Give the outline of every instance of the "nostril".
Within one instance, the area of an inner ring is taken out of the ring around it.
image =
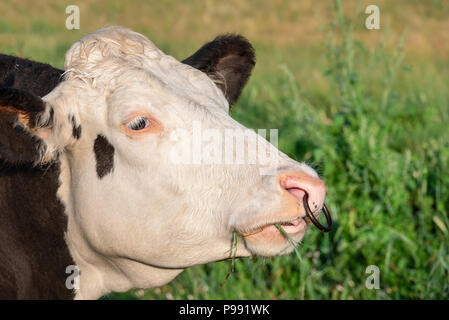
[[[285,190],[292,195],[299,200],[300,200],[304,197],[305,193],[302,189],[296,188],[290,188]]]
[[[318,211],[323,207],[325,198],[325,184],[321,179],[307,175],[303,173],[294,173],[296,174],[281,176],[280,183],[281,187],[297,198],[302,203],[305,193],[309,194],[308,195],[308,203],[310,208],[314,211]]]
[[[313,177],[303,173],[297,173],[289,175],[281,175],[279,181],[281,187],[295,197],[304,208],[306,215],[314,225],[322,231],[327,232],[331,229],[332,221],[328,210],[324,203],[326,191],[325,185],[323,181],[317,177]],[[315,216],[318,216],[321,211],[323,211],[326,217],[327,227],[321,225]]]

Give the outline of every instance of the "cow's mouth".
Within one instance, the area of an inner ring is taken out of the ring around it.
[[[241,236],[245,237],[257,234],[262,232],[267,233],[279,233],[279,231],[275,225],[280,225],[289,235],[293,236],[301,232],[304,232],[307,226],[307,224],[304,217],[297,217],[293,219],[288,221],[282,221],[270,223],[260,226],[250,230],[246,231],[238,232]]]
[[[298,233],[302,229],[302,224],[305,222],[303,218],[299,217],[297,217],[297,218],[293,220],[288,222],[280,223],[279,224],[287,233],[292,234]]]
[[[287,233],[292,236],[297,234],[300,232],[304,232],[307,226],[310,222],[316,226],[320,230],[324,232],[329,232],[332,227],[332,220],[329,212],[325,204],[323,204],[323,208],[321,209],[325,216],[326,220],[327,226],[322,225],[312,211],[309,206],[308,200],[309,196],[306,190],[301,189],[297,188],[292,188],[292,190],[289,189],[288,191],[294,194],[295,192],[300,191],[304,193],[303,200],[303,206],[305,210],[306,215],[303,217],[297,217],[289,221],[269,223],[264,225],[245,232],[239,232],[239,234],[245,237],[259,233],[263,231],[266,232],[280,232],[276,226],[278,225]]]

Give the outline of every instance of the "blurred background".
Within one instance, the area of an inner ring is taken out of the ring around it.
[[[328,235],[312,227],[300,246],[301,262],[293,255],[271,259],[253,258],[237,260],[234,273],[224,285],[220,286],[228,271],[230,261],[213,263],[188,269],[169,284],[159,288],[112,294],[103,299],[449,299],[449,2],[444,0],[346,1],[279,0],[179,1],[63,1],[1,0],[0,5],[0,52],[28,58],[62,68],[65,52],[77,40],[91,32],[109,25],[123,25],[144,34],[165,52],[181,60],[219,34],[233,32],[245,35],[256,48],[257,62],[254,72],[240,100],[230,114],[249,128],[279,128],[279,148],[293,158],[313,165],[327,183],[328,204],[336,225]],[[380,30],[368,30],[365,26],[365,7],[375,3],[380,9]],[[65,8],[72,3],[80,7],[80,30],[67,30]],[[380,289],[369,289],[364,285],[367,278],[366,268],[371,265],[378,266],[380,271]]]

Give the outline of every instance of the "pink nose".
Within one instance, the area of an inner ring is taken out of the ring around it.
[[[309,194],[308,195],[308,203],[310,208],[314,215],[319,213],[323,207],[325,199],[326,189],[324,182],[320,179],[315,177],[310,176],[304,173],[295,173],[281,176],[280,183],[281,187],[287,191],[298,199],[298,203],[302,204],[305,193]]]

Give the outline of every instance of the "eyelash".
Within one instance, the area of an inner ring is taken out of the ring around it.
[[[126,124],[126,127],[134,131],[139,131],[144,129],[150,126],[150,121],[147,117],[141,116],[135,118]]]

